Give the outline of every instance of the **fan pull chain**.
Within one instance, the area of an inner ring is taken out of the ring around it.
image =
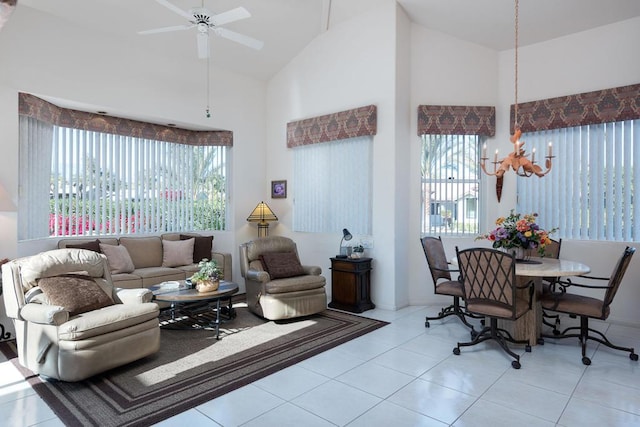
[[[207,106],[206,107],[206,117],[209,118],[211,117],[210,110],[210,54],[208,58],[207,56],[207,64],[206,71],[207,69],[206,84],[207,99],[206,102]]]

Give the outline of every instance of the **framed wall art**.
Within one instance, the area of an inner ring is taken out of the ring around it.
[[[272,193],[271,197],[274,198],[286,198],[287,196],[287,181],[285,180],[278,180],[274,181],[271,181],[271,189]]]

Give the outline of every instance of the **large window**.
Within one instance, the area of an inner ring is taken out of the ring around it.
[[[31,117],[21,116],[19,240],[66,235],[103,235],[198,230],[224,230],[226,225],[227,185],[227,146],[191,145],[49,125]]]
[[[422,135],[421,181],[422,201],[421,206],[422,234],[448,235],[467,234],[477,234],[479,227],[480,178],[478,170],[480,137],[475,135]]]
[[[553,166],[551,172],[543,178],[518,178],[518,212],[536,212],[540,213],[541,225],[546,228],[558,227],[557,236],[562,238],[625,241],[640,241],[640,219],[634,203],[640,199],[640,174],[638,170],[640,163],[640,120],[629,120],[611,123],[597,124],[528,133],[521,135],[529,153],[534,148],[540,153],[547,153],[548,142],[553,142]]]

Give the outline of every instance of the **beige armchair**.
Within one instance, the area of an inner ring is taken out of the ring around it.
[[[240,253],[241,273],[245,280],[247,303],[250,310],[260,316],[272,320],[286,319],[318,313],[326,309],[327,305],[327,300],[325,288],[326,280],[321,274],[321,268],[316,266],[304,266],[300,264],[296,244],[289,238],[278,236],[268,236],[240,245]]]
[[[113,287],[106,257],[95,252],[79,249],[58,249],[14,260],[2,266],[3,296],[7,314],[14,322],[20,364],[43,377],[67,381],[78,381],[115,367],[123,365],[156,352],[160,344],[160,335],[157,304],[150,302],[153,294],[147,289],[118,289]]]

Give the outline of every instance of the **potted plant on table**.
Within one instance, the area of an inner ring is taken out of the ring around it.
[[[192,275],[191,280],[198,292],[212,292],[217,290],[219,286],[219,282],[221,271],[218,267],[216,261],[204,258],[198,263],[199,271]]]
[[[363,245],[359,244],[360,245],[353,246],[352,251],[351,258],[354,259],[358,259],[363,257],[364,255],[364,249]]]

